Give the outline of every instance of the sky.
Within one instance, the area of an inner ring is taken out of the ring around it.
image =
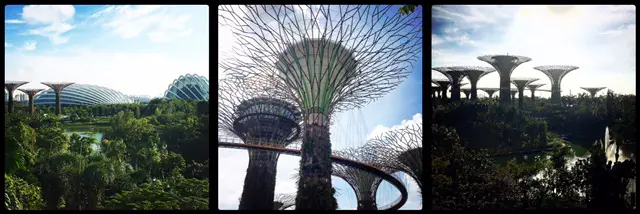
[[[171,6],[152,5],[138,6],[112,6],[37,5],[19,6],[5,6],[5,80],[30,81],[21,88],[47,88],[39,82],[50,81],[62,81],[96,85],[110,88],[128,95],[137,95],[160,97],[172,82],[180,76],[188,73],[201,75],[209,79],[209,9],[207,5]]]
[[[543,65],[574,65],[580,68],[568,73],[561,82],[562,95],[587,93],[579,87],[606,87],[620,94],[635,94],[636,88],[636,20],[636,6],[608,6],[604,5],[592,6],[583,5],[565,6],[524,5],[512,6],[470,5],[442,6],[432,6],[432,57],[433,67],[448,66],[490,66],[488,63],[478,60],[478,56],[490,54],[501,54],[518,55],[530,57],[532,61],[519,65],[512,73],[512,77],[540,78],[536,83],[546,83],[541,89],[551,89],[549,77],[532,67]],[[478,87],[499,88],[499,74],[495,72],[480,79]],[[446,78],[441,73],[431,70],[432,78]],[[536,93],[536,96],[551,97],[551,92]],[[606,94],[605,89],[597,95]],[[478,96],[487,96],[483,91]],[[469,82],[466,78],[462,82]]]
[[[416,55],[420,56],[409,70],[410,74],[398,87],[384,96],[361,108],[336,113],[334,121],[330,128],[331,136],[332,150],[337,150],[364,145],[366,141],[387,131],[397,129],[408,125],[422,122],[422,51]],[[248,153],[244,150],[218,148],[218,155],[218,208],[224,210],[233,210],[238,209],[239,199],[241,195],[248,164]],[[296,174],[300,159],[296,156],[281,155],[278,161],[275,194],[295,194],[297,190],[295,182],[291,177]],[[338,189],[337,198],[340,209],[354,210],[357,206],[355,193],[342,179],[333,177],[332,182],[333,186]],[[218,50],[219,55],[229,56],[229,51],[238,48],[237,40],[227,27],[218,23],[218,37],[219,41]],[[418,188],[416,182],[401,173],[399,174],[407,185],[409,192],[409,199],[402,209],[422,209],[422,199],[418,193]],[[398,198],[400,194],[395,188],[388,184],[383,184],[378,190],[378,206],[386,205]],[[219,65],[218,69],[219,79],[226,76],[224,71]],[[295,11],[300,14],[306,11]],[[422,7],[417,12],[422,13]]]

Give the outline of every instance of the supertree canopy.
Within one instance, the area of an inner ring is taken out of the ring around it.
[[[440,87],[438,86],[431,86],[431,92],[432,98],[436,98],[439,97]]]
[[[421,193],[422,189],[423,168],[422,163],[423,159],[422,152],[422,122],[418,123],[412,124],[400,129],[389,131],[367,142],[364,148],[368,151],[374,151],[382,159],[381,166],[391,172],[403,172],[413,178],[418,185]]]
[[[377,210],[378,208],[376,202],[376,192],[382,180],[381,178],[371,173],[348,166],[335,164],[333,175],[341,178],[347,182],[353,189],[356,194],[358,202],[358,210]],[[375,151],[364,151],[364,148],[351,148],[335,152],[333,154],[341,157],[358,161],[380,168],[379,163],[380,163],[379,156]]]
[[[240,138],[245,144],[265,145],[279,147],[285,147],[298,138],[300,131],[300,113],[294,105],[281,98],[275,90],[253,91],[245,88],[246,82],[240,80],[224,79],[219,82],[218,98],[219,110],[218,128],[221,132],[232,137]],[[249,150],[249,163],[239,207],[240,210],[265,210],[273,209],[274,194],[276,178],[276,169],[279,153],[275,152],[258,150]]]
[[[537,66],[533,67],[533,68],[542,72],[549,77],[552,85],[552,96],[551,98],[553,103],[557,104],[561,104],[561,82],[565,76],[570,72],[579,68],[580,67],[569,65],[548,65],[544,66]]]
[[[59,115],[60,114],[62,109],[61,104],[61,91],[65,88],[75,83],[67,82],[43,82],[41,83],[51,88],[55,92],[56,98],[56,104],[55,111],[56,115]]]
[[[480,79],[484,76],[488,74],[496,71],[495,69],[491,67],[473,66],[455,66],[458,68],[462,70],[465,74],[467,78],[468,78],[471,85],[471,99],[476,101],[477,97],[477,84]]]
[[[493,94],[500,89],[494,88],[478,88],[478,90],[482,90],[483,91],[489,95],[489,98],[493,98]]]
[[[21,86],[28,83],[29,82],[23,81],[5,81],[5,89],[7,90],[8,94],[8,112],[11,113],[12,113],[13,109],[13,94],[16,89]]]
[[[440,86],[440,90],[441,96],[443,99],[447,99],[447,93],[446,95],[447,90],[451,83],[450,80],[446,79],[437,78],[432,80],[434,81]]]
[[[589,93],[591,97],[595,97],[598,92],[604,89],[606,89],[606,87],[579,87],[584,90],[585,90]]]
[[[524,93],[525,87],[529,84],[538,80],[540,79],[538,78],[513,78],[512,81],[513,84],[516,85],[519,94],[519,98],[518,100],[519,104],[518,105],[520,109],[522,109],[524,105]]]
[[[31,113],[35,113],[34,102],[34,96],[39,92],[45,89],[17,89],[23,92],[28,95],[29,99],[29,112]]]
[[[446,75],[449,79],[451,83],[451,99],[454,101],[459,101],[460,99],[460,92],[461,82],[466,75],[464,71],[465,67],[437,67],[432,69],[440,72]]]
[[[421,8],[407,16],[397,12],[398,6],[297,5],[293,6],[275,5],[220,6],[218,10],[220,23],[229,29],[238,42],[233,54],[224,57],[220,65],[221,69],[236,68],[227,75],[234,76],[241,76],[248,79],[269,79],[270,86],[286,93],[300,108],[305,119],[300,167],[301,176],[297,192],[296,209],[305,210],[335,210],[335,200],[331,186],[331,177],[332,166],[330,160],[331,149],[329,127],[334,112],[360,107],[384,95],[393,89],[409,75],[408,68],[419,59],[422,46],[422,25]],[[259,88],[267,86],[255,85]]]
[[[527,87],[531,92],[531,99],[534,104],[535,102],[535,91],[539,89],[541,87],[547,84],[528,84]]]
[[[279,194],[277,195],[276,195],[273,204],[274,202],[274,210],[284,210],[295,205],[295,200],[296,196],[293,194]]]
[[[523,56],[505,55],[486,55],[484,56],[479,56],[478,59],[486,62],[492,65],[498,72],[500,76],[500,94],[499,92],[500,100],[500,104],[505,105],[510,104],[510,92],[511,84],[510,77],[514,69],[521,64],[527,62],[531,61],[531,58]]]

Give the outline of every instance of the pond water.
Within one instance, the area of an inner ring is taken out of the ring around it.
[[[104,134],[99,132],[65,132],[68,136],[70,136],[74,133],[75,133],[81,136],[82,137],[92,137],[96,139],[98,143],[100,143],[102,140]],[[99,149],[100,144],[93,144],[92,147],[92,148],[94,151],[98,151]]]

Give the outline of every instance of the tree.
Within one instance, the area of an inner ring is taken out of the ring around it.
[[[507,209],[512,209],[518,207],[518,194],[520,191],[516,181],[505,169],[495,168],[486,151],[475,151],[466,149],[461,143],[456,131],[453,129],[434,124],[432,126],[432,177],[433,181],[432,188],[432,207],[435,209],[494,209],[498,208]]]
[[[141,116],[140,110],[139,106],[136,106],[135,111],[135,118],[139,119]]]
[[[5,126],[5,139],[4,143],[5,151],[4,155],[5,165],[5,173],[27,176],[34,165],[37,157],[36,132],[32,128],[20,122],[16,125],[8,128]]]
[[[8,210],[38,210],[43,208],[44,203],[41,197],[42,192],[41,187],[27,183],[26,181],[20,178],[13,176],[5,174],[4,177],[5,183],[4,187],[5,193],[5,208]]]
[[[144,184],[137,188],[131,191],[124,191],[113,196],[105,202],[104,208],[109,209],[151,210],[177,209],[198,210],[204,210],[208,209],[208,180],[186,179],[179,179],[174,182],[164,182],[159,180],[153,183]]]
[[[417,5],[405,5],[398,9],[399,12],[404,15],[408,15],[415,11],[415,9],[419,6]]]
[[[73,133],[70,137],[70,148],[69,148],[71,152],[76,153],[83,156],[87,156],[92,152],[92,148],[91,145],[97,143],[95,139],[96,138],[82,137],[76,133]]]
[[[70,145],[69,139],[62,129],[58,128],[41,128],[37,130],[37,138],[36,138],[38,146],[42,149],[43,152],[48,153],[54,153],[63,151],[67,151]]]

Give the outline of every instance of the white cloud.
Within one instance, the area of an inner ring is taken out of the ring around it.
[[[32,51],[36,49],[36,45],[37,43],[33,41],[29,42],[25,42],[24,46],[22,48],[23,51]]]
[[[535,83],[546,83],[543,89],[551,88],[549,78],[542,73],[533,69],[534,66],[559,64],[574,65],[581,67],[568,74],[562,81],[562,95],[582,93],[581,86],[606,86],[618,93],[635,93],[635,69],[636,62],[635,44],[635,6],[574,6],[568,7],[526,6],[504,9],[475,6],[462,6],[460,7],[444,7],[447,12],[434,11],[452,21],[443,25],[445,35],[439,35],[445,40],[453,40],[462,33],[473,33],[473,45],[463,49],[458,48],[459,44],[467,41],[466,37],[460,37],[457,44],[442,44],[432,49],[432,58],[433,66],[490,66],[488,63],[478,60],[478,56],[489,54],[499,54],[520,55],[531,57],[533,61],[522,64],[515,69],[512,76],[521,76],[540,79]],[[500,78],[496,72],[481,78],[477,87],[498,87]],[[474,28],[474,24],[479,23],[480,18],[475,22],[468,20],[467,16],[481,17],[479,13],[498,21],[494,24],[488,21],[481,22],[486,26],[482,28]],[[549,97],[551,93],[536,93],[540,96]],[[452,34],[453,28],[461,29]],[[434,78],[440,74],[434,73]],[[478,12],[475,16],[472,11]]]
[[[434,6],[432,17],[435,18],[445,19],[456,23],[458,25],[454,28],[450,28],[449,30],[470,29],[474,29],[486,26],[487,24],[499,23],[507,17],[510,17],[513,12],[513,6],[493,5],[478,5],[474,7],[454,6]]]
[[[445,28],[444,32],[447,33],[453,33],[458,32],[459,29],[455,27],[447,27],[449,28]]]
[[[187,24],[190,20],[191,16],[188,14],[175,14],[169,13],[168,6],[155,5],[131,6],[109,6],[91,15],[89,19],[96,19],[96,23],[102,24],[107,29],[118,36],[124,39],[131,39],[139,37],[141,35],[146,35],[151,41],[158,42],[167,42],[176,40],[176,39],[190,35],[194,29],[187,28]]]
[[[25,22],[30,25],[47,25],[49,26],[28,30],[25,34],[32,35],[36,35],[49,38],[53,44],[63,44],[69,41],[69,37],[62,37],[61,35],[75,28],[75,27],[67,22],[71,21],[75,13],[75,8],[71,5],[31,5],[23,7],[22,17]]]
[[[62,23],[72,19],[75,13],[75,8],[71,5],[30,5],[23,8],[22,16],[23,20],[30,24],[43,24]]]
[[[21,24],[26,22],[21,20],[11,19],[13,20],[6,20],[5,23],[8,24]]]
[[[470,34],[464,33],[458,36],[451,36],[447,35],[443,37],[441,37],[442,39],[443,40],[447,42],[452,42],[456,43],[461,46],[467,45],[476,45],[476,42],[471,39],[469,35]]]
[[[417,113],[409,120],[402,120],[400,124],[399,125],[395,125],[391,127],[390,128],[382,125],[377,125],[373,130],[368,136],[368,139],[371,139],[382,134],[389,131],[394,130],[400,129],[414,124],[421,124],[422,122],[422,115],[421,113]]]
[[[46,27],[35,29],[29,30],[28,33],[34,35],[38,35],[42,36],[47,37],[51,40],[53,44],[63,44],[68,42],[69,41],[69,37],[61,37],[61,34],[65,33],[75,28],[71,25],[66,23],[60,23],[56,22]]]
[[[432,34],[432,46],[433,46],[443,43],[444,41],[441,37],[435,34]]]

